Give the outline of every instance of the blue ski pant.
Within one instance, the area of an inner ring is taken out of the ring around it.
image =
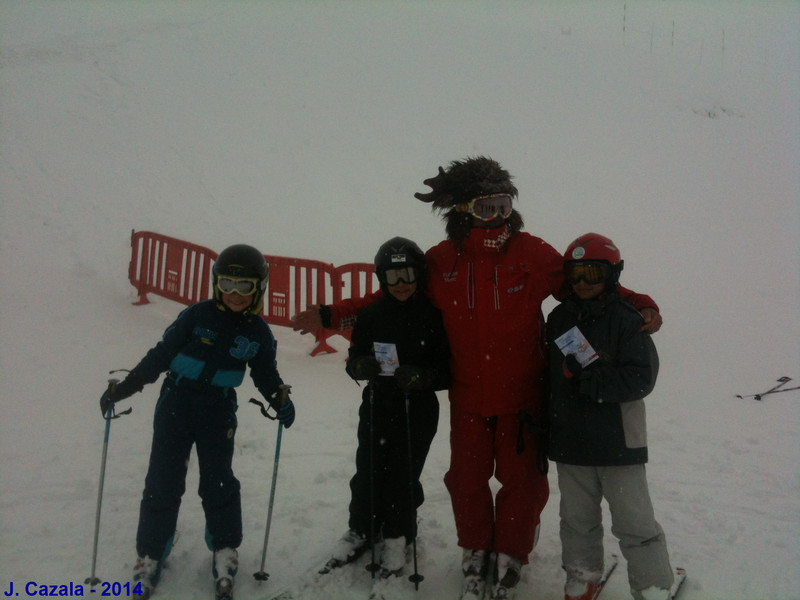
[[[234,390],[229,388],[202,387],[193,382],[177,383],[168,377],[162,386],[161,394],[155,409],[153,438],[148,471],[141,503],[136,543],[138,555],[163,560],[169,554],[175,532],[191,450],[195,445],[200,473],[199,490],[206,521],[206,542],[211,550],[228,547],[237,548],[242,541],[242,526],[240,484],[232,470],[237,403]]]

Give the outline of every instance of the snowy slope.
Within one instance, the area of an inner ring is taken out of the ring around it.
[[[442,163],[473,154],[491,154],[515,175],[527,229],[562,250],[578,235],[592,229],[616,239],[627,263],[622,281],[658,300],[666,323],[655,339],[663,362],[659,383],[649,400],[651,493],[675,563],[691,570],[685,600],[800,599],[800,468],[797,461],[800,394],[791,392],[746,401],[734,395],[767,390],[781,374],[800,379],[800,167],[800,7],[794,2],[287,2],[137,2],[5,0],[0,4],[0,407],[0,588],[36,583],[79,583],[89,575],[103,427],[96,402],[111,369],[132,367],[182,308],[162,298],[140,307],[127,281],[130,231],[148,229],[217,249],[241,240],[273,254],[343,263],[370,260],[381,241],[402,234],[427,247],[444,238],[442,223],[412,196]],[[273,578],[259,587],[249,574],[259,569],[276,429],[242,401],[235,469],[243,484],[246,537],[241,552],[240,598],[262,599],[320,560],[346,526],[359,390],[343,373],[343,352],[310,358],[311,339],[277,327],[280,373],[294,388],[298,422],[285,432],[267,567]],[[125,581],[132,567],[137,511],[149,450],[155,384],[133,400],[133,414],[112,423],[97,575],[108,581]],[[421,510],[420,600],[455,598],[460,556],[443,478],[448,462],[448,404],[442,394],[442,420],[424,475],[427,501]],[[210,556],[203,543],[196,465],[192,465],[179,524],[181,534],[158,596],[180,600],[209,597]],[[561,598],[557,484],[553,476],[541,539],[523,576],[521,600]],[[361,597],[369,575],[352,571],[325,593],[313,589],[308,598]],[[627,598],[623,564],[609,585],[608,597]],[[241,401],[256,393],[249,383],[240,390]],[[606,549],[617,551],[609,531]]]

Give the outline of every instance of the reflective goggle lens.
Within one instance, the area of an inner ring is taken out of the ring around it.
[[[217,288],[224,294],[236,293],[243,296],[248,296],[255,293],[258,285],[258,280],[250,278],[219,277],[217,281]]]
[[[475,217],[483,221],[490,221],[498,217],[508,218],[512,211],[512,197],[507,194],[494,194],[475,198],[464,206],[464,210],[470,213]]]
[[[407,284],[413,284],[416,280],[416,275],[414,267],[407,267],[400,269],[389,269],[385,271],[385,275],[386,283],[391,286],[395,285],[401,281],[405,282]]]
[[[594,285],[604,282],[610,276],[610,266],[604,263],[592,262],[580,263],[582,262],[574,262],[565,264],[565,278],[570,285],[577,284],[582,278],[588,285]]]

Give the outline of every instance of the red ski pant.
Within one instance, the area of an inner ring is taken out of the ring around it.
[[[547,476],[541,473],[537,465],[539,442],[528,426],[521,427],[518,415],[506,415],[487,417],[459,411],[451,405],[451,459],[450,468],[444,479],[451,498],[459,544],[462,548],[488,550],[506,554],[525,563],[535,544],[542,511],[548,499],[549,491]],[[501,486],[495,497],[490,486],[493,475]]]

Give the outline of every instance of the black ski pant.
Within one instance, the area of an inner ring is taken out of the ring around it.
[[[377,537],[395,538],[404,536],[408,543],[416,537],[416,510],[425,500],[420,478],[432,441],[438,428],[439,410],[438,400],[433,392],[411,394],[410,403],[411,443],[412,470],[409,474],[409,451],[404,397],[398,392],[386,395],[376,392],[374,398],[374,444],[370,453],[371,430],[369,388],[366,388],[359,411],[358,444],[356,455],[356,472],[350,482],[351,494],[349,527],[368,537],[370,533],[371,479],[371,460],[375,461],[374,476],[375,519],[374,529]],[[410,485],[413,486],[413,504]]]
[[[192,445],[196,446],[200,475],[198,492],[201,498],[206,520],[206,542],[211,550],[239,546],[242,539],[242,526],[240,484],[233,473],[232,466],[237,403],[234,390],[202,386],[190,381],[176,383],[168,377],[162,387],[161,394],[155,410],[153,438],[148,471],[141,503],[136,544],[138,555],[163,560],[170,552],[175,531]]]

